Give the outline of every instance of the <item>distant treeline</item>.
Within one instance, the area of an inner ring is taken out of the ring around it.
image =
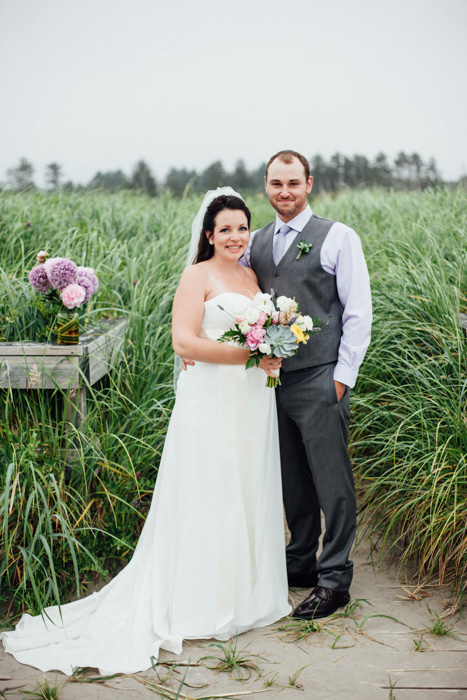
[[[232,172],[224,169],[221,161],[215,161],[199,173],[195,170],[171,168],[164,181],[158,181],[145,161],[139,160],[129,176],[121,170],[104,172],[98,171],[87,185],[76,184],[65,180],[62,166],[57,163],[49,163],[44,170],[48,190],[80,191],[101,189],[111,192],[123,190],[135,190],[152,197],[156,196],[164,190],[170,190],[176,197],[181,197],[188,186],[196,194],[228,184],[243,193],[252,193],[264,190],[265,163],[250,171],[242,160],[238,160]],[[310,157],[311,170],[314,177],[314,193],[337,192],[347,188],[379,187],[398,190],[424,189],[442,183],[434,157],[425,163],[417,153],[407,154],[401,151],[392,163],[382,151],[372,161],[362,155],[347,156],[337,153],[327,160],[320,155]],[[35,167],[25,158],[21,158],[17,166],[7,169],[7,181],[2,187],[9,190],[22,191],[36,188],[34,181]]]

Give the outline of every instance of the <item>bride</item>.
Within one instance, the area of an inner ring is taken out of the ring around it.
[[[5,649],[19,661],[45,671],[58,669],[69,676],[77,667],[97,667],[102,675],[137,672],[151,668],[151,657],[159,657],[160,648],[179,655],[183,639],[227,639],[252,628],[265,626],[289,614],[278,440],[274,391],[265,386],[265,378],[281,361],[265,357],[258,368],[245,369],[248,350],[215,341],[249,305],[251,297],[259,290],[254,272],[237,264],[249,244],[250,212],[241,198],[229,188],[208,192],[193,225],[190,261],[197,246],[195,260],[183,272],[173,304],[173,346],[176,353],[197,361],[179,377],[176,400],[167,435],[151,507],[131,561],[112,581],[88,597],[60,606],[48,607],[36,618],[25,613],[14,631],[1,634]]]

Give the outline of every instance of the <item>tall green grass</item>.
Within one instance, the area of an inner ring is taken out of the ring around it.
[[[24,610],[36,613],[44,606],[85,592],[97,578],[117,570],[132,555],[151,496],[173,401],[170,320],[172,298],[184,263],[192,218],[199,205],[200,198],[150,200],[130,194],[0,195],[0,339],[9,340],[46,338],[51,329],[40,325],[26,277],[40,248],[95,268],[102,286],[87,315],[89,323],[99,316],[127,316],[128,328],[122,361],[89,391],[88,414],[79,431],[64,423],[60,391],[0,392],[0,608],[7,619]],[[361,531],[386,548],[397,546],[418,563],[419,573],[462,584],[467,567],[466,400],[466,344],[458,323],[459,310],[466,310],[467,270],[466,206],[464,190],[415,193],[352,192],[314,202],[316,213],[346,222],[360,234],[371,274],[375,316],[372,341],[353,398],[351,448],[362,499]],[[266,198],[250,200],[254,226],[261,226],[272,217]],[[79,458],[69,480],[65,480],[64,449],[72,437]]]
[[[1,391],[0,482],[3,493],[0,520],[2,563],[0,570],[0,600],[8,617],[24,608],[36,613],[43,605],[85,590],[97,576],[120,567],[128,559],[136,542],[150,501],[173,400],[172,359],[170,320],[172,298],[184,263],[186,246],[197,201],[174,202],[170,197],[155,201],[127,195],[57,196],[25,195],[0,197],[0,265],[3,281],[0,294],[0,331],[5,341],[41,339],[33,332],[43,334],[45,329],[36,323],[37,309],[30,304],[33,293],[26,278],[40,248],[95,268],[101,282],[97,301],[86,314],[90,323],[99,315],[128,317],[125,351],[118,366],[88,391],[88,416],[79,431],[74,428],[73,446],[78,448],[78,459],[70,481],[65,482],[64,460],[72,426],[64,424],[62,398],[59,391]],[[36,506],[23,518],[29,499]]]
[[[393,195],[366,192],[323,202],[325,211],[352,224],[361,234],[371,273],[374,310],[372,341],[362,368],[353,403],[352,445],[362,497],[360,535],[369,534],[383,552],[390,548],[403,560],[412,559],[417,565],[419,575],[445,582],[454,582],[460,589],[467,579],[467,341],[459,324],[459,313],[467,309],[467,212],[465,190]]]

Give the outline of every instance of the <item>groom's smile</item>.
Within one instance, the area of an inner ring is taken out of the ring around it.
[[[270,165],[265,180],[265,188],[271,204],[284,222],[288,222],[305,209],[307,202],[307,195],[311,192],[313,180],[311,176],[307,179],[304,168],[298,159],[294,158],[292,163],[285,163],[278,159],[274,160]]]

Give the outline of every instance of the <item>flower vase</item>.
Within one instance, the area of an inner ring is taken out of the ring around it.
[[[59,313],[57,317],[57,343],[61,345],[76,345],[79,341],[79,317],[78,313],[70,314]]]

